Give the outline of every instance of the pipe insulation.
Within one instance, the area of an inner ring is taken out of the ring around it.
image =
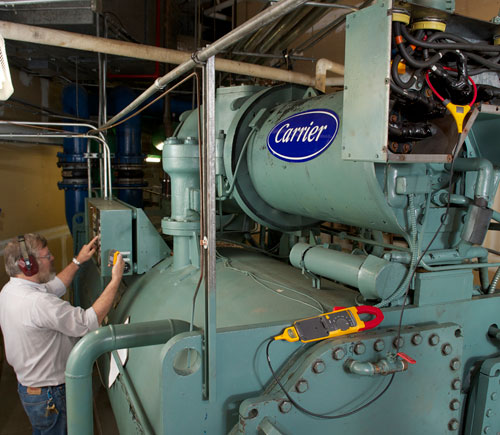
[[[45,45],[95,52],[132,58],[178,65],[191,60],[191,53],[182,51],[98,37],[94,36],[15,23],[0,21],[0,34],[6,39]],[[253,64],[218,58],[215,65],[216,70],[231,73],[310,86],[315,86],[315,77],[306,74]],[[327,86],[343,86],[343,78],[327,78]]]

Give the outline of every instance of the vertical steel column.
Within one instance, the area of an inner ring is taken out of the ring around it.
[[[204,123],[206,131],[205,137],[206,148],[205,169],[204,173],[206,178],[205,189],[206,200],[205,205],[206,244],[207,252],[206,258],[205,291],[205,329],[204,333],[205,345],[205,396],[211,402],[215,401],[216,393],[216,276],[216,212],[215,163],[216,159],[215,130],[215,55],[207,59],[205,70],[204,94],[205,98]]]

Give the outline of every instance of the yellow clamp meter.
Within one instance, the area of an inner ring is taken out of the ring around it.
[[[382,321],[384,317],[382,311],[378,308],[366,305],[346,308],[344,307],[335,307],[333,311],[313,317],[295,321],[292,326],[286,328],[282,334],[274,337],[275,340],[283,340],[291,342],[301,341],[306,343],[353,333],[373,328],[379,325]],[[370,314],[374,316],[373,320],[365,321],[360,320],[359,314]]]

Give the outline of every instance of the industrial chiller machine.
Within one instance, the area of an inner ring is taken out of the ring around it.
[[[77,286],[82,305],[90,305],[110,275],[109,249],[119,249],[129,266],[119,298],[104,327],[80,340],[67,366],[68,413],[70,434],[91,429],[91,367],[95,359],[107,388],[120,433],[191,434],[461,434],[498,433],[500,429],[500,298],[496,289],[500,265],[483,245],[488,232],[498,230],[500,215],[493,206],[500,175],[500,26],[454,15],[450,1],[377,1],[371,6],[348,15],[346,23],[345,80],[343,89],[328,94],[298,85],[267,87],[252,85],[218,88],[215,103],[215,150],[214,161],[216,206],[211,210],[217,233],[214,293],[206,292],[199,275],[206,269],[206,234],[200,234],[201,201],[199,111],[184,112],[175,134],[163,143],[163,168],[172,179],[171,214],[162,219],[161,232],[174,240],[172,252],[141,210],[119,201],[89,198],[84,226],[88,236],[101,234],[101,249]]]

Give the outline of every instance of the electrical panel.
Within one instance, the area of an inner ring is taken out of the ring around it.
[[[89,240],[98,235],[100,236],[98,247],[94,258],[103,278],[111,276],[110,258],[116,250],[120,252],[126,264],[124,275],[142,274],[169,255],[170,249],[148,218],[142,209],[134,207],[121,201],[99,198],[90,198],[87,202],[87,239]]]

